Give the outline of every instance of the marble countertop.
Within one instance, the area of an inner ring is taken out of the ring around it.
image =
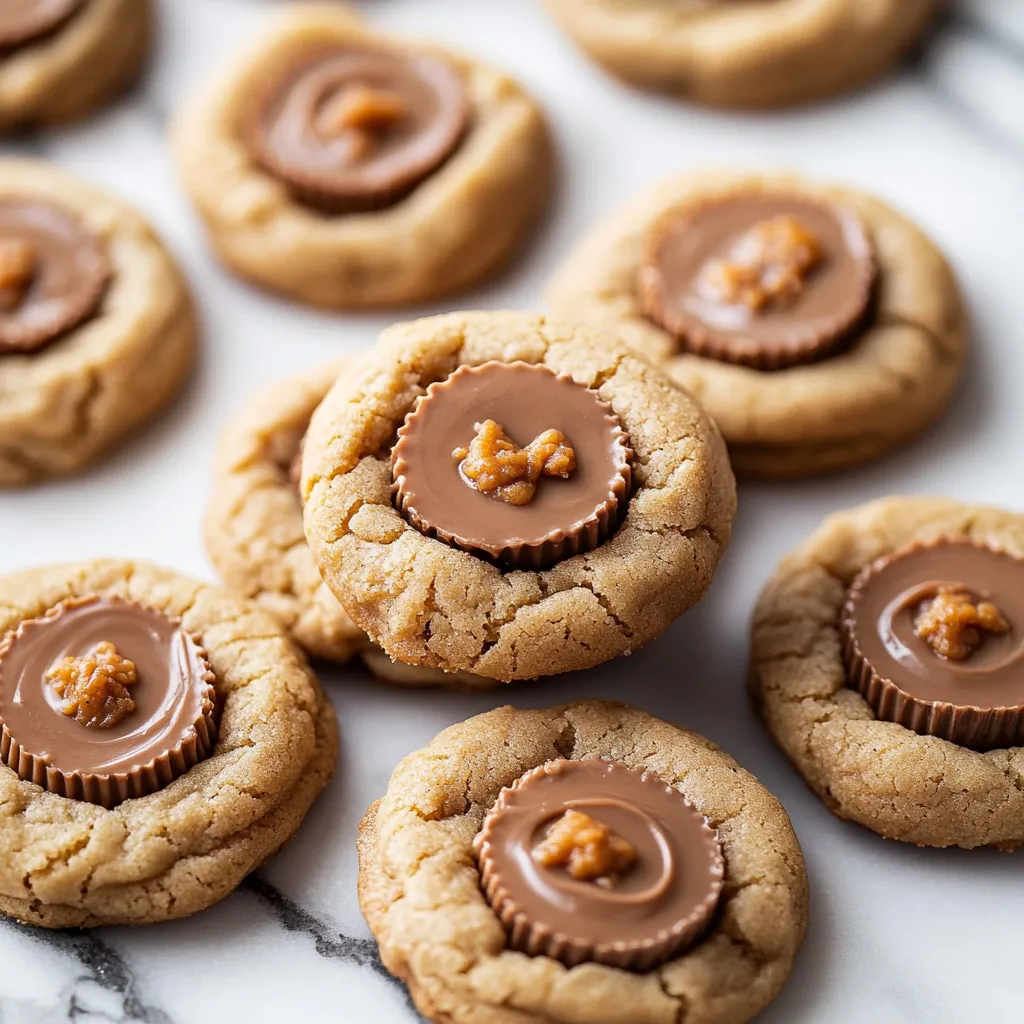
[[[734,542],[707,598],[656,642],[631,659],[555,682],[520,685],[495,695],[399,692],[350,671],[325,678],[341,719],[342,749],[337,775],[292,843],[219,906],[191,920],[144,928],[51,933],[0,923],[0,1022],[70,1022],[336,1021],[407,1024],[419,1020],[400,985],[383,970],[356,903],[354,835],[363,809],[383,792],[394,764],[444,726],[505,700],[536,707],[585,696],[620,697],[703,732],[739,759],[782,799],[804,844],[813,893],[811,930],[783,997],[760,1018],[766,1024],[936,1024],[1021,1019],[1020,926],[1024,916],[1024,862],[1018,854],[923,850],[896,844],[833,818],[806,789],[754,720],[744,696],[747,619],[759,587],[778,560],[829,511],[891,492],[932,492],[1024,509],[1024,363],[1021,243],[1024,226],[1024,0],[974,0],[957,6],[931,44],[904,72],[852,98],[806,110],[769,116],[739,116],[696,109],[622,88],[591,66],[563,39],[531,0],[364,0],[365,14],[382,27],[438,38],[501,65],[523,79],[548,107],[559,142],[565,175],[548,225],[526,260],[501,280],[458,301],[462,307],[535,307],[544,281],[585,226],[622,199],[665,173],[705,164],[787,166],[872,189],[916,217],[951,255],[970,298],[977,340],[968,375],[945,422],[919,443],[876,466],[823,481],[743,487]],[[212,579],[198,532],[214,439],[228,416],[254,387],[372,342],[387,316],[321,316],[270,298],[232,279],[213,260],[174,177],[164,140],[165,122],[185,89],[208,72],[273,4],[268,0],[163,0],[158,52],[148,79],[132,98],[87,124],[24,142],[0,144],[0,152],[33,152],[53,159],[135,202],[159,227],[190,273],[202,311],[205,350],[198,375],[170,413],[125,450],[80,478],[0,496],[0,571],[63,559],[130,554]],[[128,486],[132,501],[114,500]]]

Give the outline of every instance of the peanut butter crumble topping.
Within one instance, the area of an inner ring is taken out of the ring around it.
[[[544,476],[567,478],[576,468],[575,452],[563,433],[550,428],[539,435],[524,448],[519,448],[508,436],[501,425],[491,419],[475,425],[476,435],[469,446],[455,449],[451,456],[459,463],[463,479],[476,490],[510,504],[519,506],[527,504],[534,498],[540,478]]]
[[[989,601],[977,601],[973,595],[960,586],[940,587],[935,597],[922,603],[914,622],[915,631],[918,637],[926,641],[938,657],[959,661],[968,659],[983,642],[982,631],[998,634],[1007,632],[1011,627],[997,607]]]
[[[388,130],[406,116],[406,102],[399,93],[363,85],[357,85],[337,91],[321,108],[316,116],[315,127],[320,134],[327,137],[349,136],[353,144],[353,153],[357,158],[366,155],[372,146],[374,134]]]
[[[65,657],[47,672],[46,677],[63,701],[61,711],[85,727],[108,728],[115,725],[137,707],[127,688],[138,681],[135,663],[122,657],[112,643],[100,642],[86,655],[79,657]]]
[[[635,850],[629,842],[614,833],[605,825],[582,812],[569,809],[555,822],[545,839],[532,850],[531,857],[543,867],[564,867],[573,878],[583,881],[592,881],[604,887],[612,887],[618,878],[632,867],[636,860]]]
[[[19,305],[35,273],[36,257],[31,245],[23,239],[12,237],[0,237],[0,310],[11,310]]]
[[[712,258],[701,268],[699,285],[706,297],[724,305],[743,305],[757,313],[772,304],[785,305],[794,302],[804,289],[808,276],[823,260],[818,238],[791,216],[778,216],[760,222],[739,238],[726,258]]]

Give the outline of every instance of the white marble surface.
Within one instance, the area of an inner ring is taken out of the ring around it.
[[[403,1024],[417,1020],[402,989],[383,972],[356,904],[354,836],[360,813],[384,790],[392,765],[447,724],[506,700],[538,706],[587,695],[626,697],[650,711],[695,727],[724,746],[783,799],[804,845],[813,889],[811,931],[795,972],[780,1001],[760,1018],[767,1024],[951,1024],[1022,1019],[1019,926],[1024,917],[1024,862],[1019,855],[916,850],[836,821],[805,788],[758,726],[743,699],[747,619],[758,589],[779,557],[831,510],[890,492],[933,492],[1024,509],[1022,233],[1024,229],[1024,0],[974,0],[959,7],[922,56],[907,71],[853,98],[795,113],[752,117],[716,114],[629,91],[588,65],[549,24],[535,0],[365,0],[365,14],[383,27],[436,37],[493,61],[520,76],[548,107],[559,141],[565,174],[549,227],[519,268],[458,306],[536,306],[543,282],[581,230],[610,206],[664,173],[703,164],[787,165],[875,190],[917,217],[951,254],[968,292],[977,330],[969,374],[944,425],[920,443],[872,468],[815,483],[743,487],[734,543],[705,602],[634,658],[555,683],[523,684],[495,697],[398,692],[349,673],[326,679],[340,714],[343,744],[338,774],[291,845],[220,906],[192,920],[159,927],[51,934],[0,924],[0,1021],[9,1024],[67,1021],[212,1022],[333,1021]],[[270,0],[163,0],[159,49],[148,82],[133,98],[86,125],[0,148],[0,152],[41,152],[139,205],[161,229],[191,275],[202,309],[205,353],[197,378],[169,415],[122,452],[81,478],[0,496],[0,571],[61,559],[130,554],[212,578],[198,535],[211,449],[219,427],[252,388],[331,356],[368,345],[389,317],[319,316],[262,295],[230,278],[211,258],[175,179],[162,135],[181,92],[206,73],[273,4]],[[132,501],[114,499],[130,485]]]

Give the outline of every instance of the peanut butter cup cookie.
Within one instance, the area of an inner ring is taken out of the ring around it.
[[[868,5],[859,0],[630,0],[547,0],[549,9],[562,26],[591,57],[622,78],[644,87],[672,92],[703,103],[731,107],[775,107],[810,101],[859,86],[887,72],[917,41],[939,8],[939,0],[876,0]]]
[[[67,121],[83,116],[127,87],[136,77],[147,53],[152,21],[151,0],[8,0],[0,5],[0,132]]]
[[[396,661],[510,681],[586,668],[640,648],[703,596],[730,535],[736,488],[722,440],[701,407],[663,374],[608,334],[523,313],[456,313],[392,327],[334,386],[312,417],[303,456],[306,535],[324,579],[359,626]]]
[[[483,65],[444,50],[377,35],[339,5],[298,5],[273,19],[267,30],[220,78],[188,103],[176,122],[175,147],[184,184],[197,205],[218,253],[236,271],[267,287],[317,305],[340,308],[366,307],[422,301],[466,286],[497,269],[527,237],[547,199],[553,169],[549,137],[538,107],[517,83]]]
[[[962,370],[968,341],[964,307],[952,269],[931,241],[906,218],[877,199],[845,187],[824,185],[786,174],[763,175],[705,172],[665,181],[608,218],[585,237],[549,286],[549,302],[557,316],[604,326],[659,363],[702,402],[725,435],[737,474],[756,477],[795,477],[841,469],[875,459],[921,432],[945,410]]]
[[[83,468],[168,404],[193,364],[196,335],[192,304],[181,275],[159,239],[135,210],[42,161],[0,160],[0,487],[17,485]]]
[[[359,899],[386,966],[408,986],[417,1008],[431,1020],[451,1024],[486,1020],[492,1024],[676,1024],[681,1018],[713,1024],[743,1024],[773,1000],[784,985],[806,931],[808,895],[802,852],[783,807],[759,782],[706,739],[620,704],[581,702],[538,712],[499,708],[447,729],[395,769],[386,795],[367,812],[359,831]]]
[[[889,498],[831,516],[779,569],[762,594],[754,618],[750,684],[753,700],[769,730],[813,790],[837,816],[857,822],[886,837],[928,846],[995,847],[1011,851],[1024,842],[1024,516],[932,498]]]
[[[334,713],[304,661],[274,620],[238,595],[147,565],[119,560],[27,570],[0,580],[0,844],[7,853],[0,868],[0,911],[27,923],[56,928],[124,923],[143,924],[186,916],[213,905],[291,837],[333,771],[338,742]]]
[[[358,655],[377,677],[397,684],[417,686],[439,684],[461,688],[493,685],[493,681],[465,673],[452,674],[394,663],[355,625],[322,579],[304,537],[299,489],[302,441],[314,409],[348,365],[348,360],[339,360],[277,383],[254,396],[223,433],[215,463],[214,485],[205,516],[204,530],[207,554],[226,583],[278,617],[295,641],[314,656],[343,663]]]

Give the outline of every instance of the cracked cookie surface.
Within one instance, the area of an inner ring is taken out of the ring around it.
[[[32,160],[0,160],[0,201],[10,195],[52,202],[75,215],[104,244],[113,272],[97,312],[74,329],[35,353],[0,355],[0,486],[15,486],[84,468],[122,439],[137,433],[141,424],[169,404],[193,365],[197,333],[192,304],[183,278],[163,244],[139,214],[125,204],[46,163]]]
[[[807,882],[801,850],[782,805],[751,775],[703,737],[622,705],[606,702],[581,702],[553,709],[526,711],[505,706],[451,727],[397,766],[385,797],[368,810],[359,830],[359,901],[388,968],[408,986],[419,1011],[436,1022],[500,1024],[740,1024],[750,1019],[777,996],[790,972],[806,929],[808,904]],[[471,844],[502,787],[549,760],[604,757],[650,771],[682,791],[718,832],[725,859],[725,890],[712,928],[698,944],[650,973],[637,974],[590,962],[571,969],[552,959],[505,949],[505,931],[483,895]]]
[[[393,663],[383,652],[373,648],[365,633],[355,625],[321,577],[303,533],[302,508],[292,470],[313,411],[351,361],[341,359],[278,382],[254,395],[226,428],[219,443],[214,468],[214,482],[204,519],[204,537],[207,554],[224,581],[275,616],[300,646],[316,657],[344,663],[358,654],[375,675],[389,682],[407,686],[440,685],[467,688],[491,685],[491,681],[465,673],[450,674]]]
[[[933,498],[889,498],[835,514],[782,563],[762,593],[754,615],[750,679],[751,697],[767,728],[805,780],[836,816],[855,821],[886,837],[927,846],[995,846],[1009,851],[1024,843],[1024,747],[978,752],[933,736],[919,735],[899,724],[878,720],[861,694],[847,686],[840,645],[839,616],[847,588],[862,567],[912,542],[959,536],[1024,557],[1024,516]]]
[[[721,437],[699,405],[658,370],[615,339],[591,328],[553,323],[529,313],[453,313],[387,329],[377,349],[362,355],[336,384],[312,417],[303,460],[306,535],[324,579],[359,626],[395,660],[420,666],[467,671],[505,681],[586,668],[639,648],[702,597],[728,540],[735,507],[735,485]],[[447,378],[457,367],[492,361],[540,363],[593,389],[616,411],[634,452],[634,490],[625,519],[615,535],[595,550],[566,559],[543,571],[508,571],[418,532],[393,506],[390,453],[398,427],[430,383]]]
[[[48,793],[0,765],[0,845],[7,852],[0,870],[0,910],[27,923],[56,928],[114,924],[144,924],[186,916],[216,903],[294,834],[313,801],[332,776],[337,753],[337,728],[333,710],[303,658],[272,618],[236,594],[141,563],[110,560],[26,570],[0,579],[0,635],[66,599],[94,594],[137,601],[175,618],[203,644],[214,672],[220,715],[219,736],[213,754],[162,790],[142,798],[128,800],[111,810]]]
[[[848,188],[824,185],[787,174],[774,175],[703,172],[670,179],[634,199],[587,234],[549,284],[548,299],[554,315],[606,328],[655,361],[700,400],[724,434],[738,476],[787,478],[837,470],[873,460],[925,430],[945,409],[962,372],[967,346],[966,315],[954,273],[935,245],[904,216],[875,198]],[[846,350],[817,362],[769,372],[677,351],[676,340],[646,316],[635,286],[649,232],[668,212],[680,206],[739,190],[770,190],[828,200],[859,214],[873,241],[880,272],[872,322]]]
[[[552,147],[541,110],[517,82],[481,64],[444,50],[416,45],[416,51],[433,52],[452,65],[464,81],[471,110],[471,128],[449,160],[403,200],[376,212],[328,217],[295,201],[282,183],[256,166],[243,138],[244,111],[272,77],[313,46],[352,44],[402,48],[402,42],[371,32],[355,14],[338,5],[296,4],[272,18],[266,29],[217,80],[188,101],[175,122],[173,145],[181,179],[205,222],[214,248],[230,267],[263,286],[316,305],[334,308],[372,307],[425,301],[462,288],[498,270],[526,241],[546,204],[553,176]]]
[[[939,8],[938,0],[877,0],[868,6],[859,0],[790,0],[773,3],[710,3],[678,0],[547,0],[547,7],[566,31],[591,57],[622,78],[648,88],[667,91],[708,104],[732,107],[775,107],[805,102],[857,87],[891,69],[921,35]]]
[[[153,18],[151,0],[90,0],[67,21],[50,34],[0,55],[0,133],[68,121],[81,117],[119,93],[137,77],[148,50]]]

